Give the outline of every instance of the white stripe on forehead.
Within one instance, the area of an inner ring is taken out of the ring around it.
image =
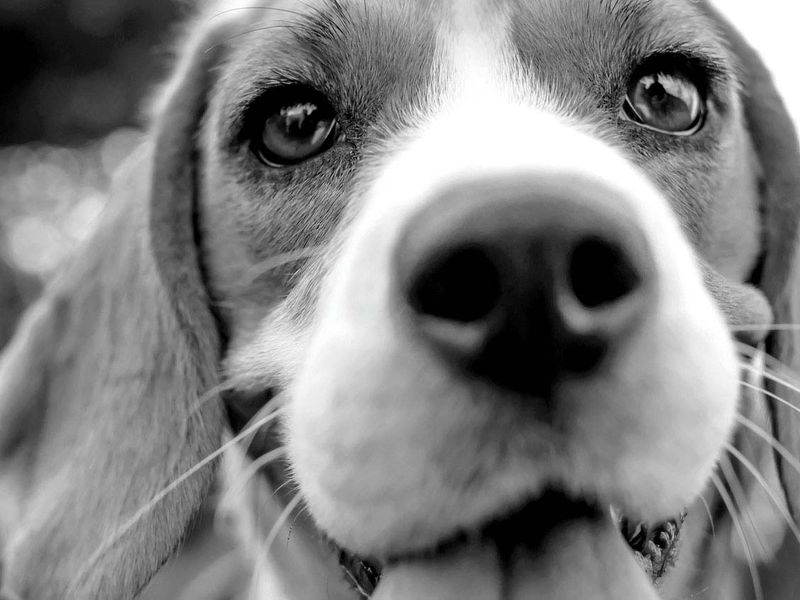
[[[488,2],[484,0],[451,0],[448,11],[440,31],[448,73],[452,78],[451,84],[457,97],[468,97],[472,101],[480,99],[486,100],[499,95],[509,100],[512,95],[515,65],[509,42],[509,15],[507,7],[498,2]]]

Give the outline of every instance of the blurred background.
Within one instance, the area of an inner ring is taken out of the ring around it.
[[[140,106],[166,69],[175,20],[192,6],[163,0],[0,0],[0,139],[0,348],[8,337],[21,306],[37,293],[38,282],[52,274],[77,242],[86,237],[104,203],[110,175],[140,139]]]

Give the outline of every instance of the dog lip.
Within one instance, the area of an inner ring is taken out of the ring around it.
[[[611,508],[601,508],[601,504],[582,498],[576,498],[559,491],[552,490],[489,519],[475,527],[461,529],[424,550],[407,553],[397,553],[378,560],[361,558],[338,547],[340,564],[344,571],[345,577],[364,598],[369,598],[379,584],[383,569],[399,563],[430,559],[456,551],[463,546],[488,541],[496,546],[499,556],[509,559],[520,548],[534,549],[554,530],[571,521],[582,519],[601,519],[604,512],[609,512],[639,564],[654,583],[662,578],[676,559],[681,526],[686,516],[685,512],[678,518],[653,526],[620,516]]]
[[[518,507],[491,518],[474,527],[459,530],[424,550],[406,553],[397,553],[386,557],[381,561],[362,558],[339,548],[339,562],[344,571],[345,577],[364,598],[369,598],[379,583],[383,569],[395,564],[430,559],[456,551],[460,548],[484,540],[495,544],[500,556],[508,558],[520,546],[533,547],[555,528],[570,521],[582,518],[600,518],[601,512],[598,506],[582,499],[573,499],[560,492],[550,491],[533,500],[526,501]]]
[[[474,527],[459,530],[425,550],[391,555],[380,561],[362,558],[339,548],[339,561],[346,579],[363,598],[370,598],[379,584],[383,569],[401,563],[427,560],[457,552],[460,548],[484,541],[488,541],[496,546],[500,557],[507,561],[518,548],[525,547],[534,547],[554,529],[571,521],[581,519],[600,519],[602,510],[598,506],[583,499],[571,498],[560,492],[548,491],[534,500],[527,501],[515,508],[493,517]]]
[[[662,578],[674,563],[678,553],[681,528],[687,515],[685,510],[679,517],[653,526],[643,522],[633,522],[624,517],[618,519],[620,530],[623,537],[628,545],[633,551],[642,566],[654,582]]]
[[[404,554],[398,553],[387,558],[386,564],[429,557],[446,553],[459,546],[479,540],[489,540],[496,544],[501,553],[512,550],[519,546],[534,546],[551,531],[562,524],[576,519],[599,517],[603,510],[598,505],[583,498],[571,497],[559,491],[550,490],[534,499],[526,501],[516,507],[493,516],[472,527],[461,529],[441,540],[426,550]]]

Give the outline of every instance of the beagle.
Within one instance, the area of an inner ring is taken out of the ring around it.
[[[270,0],[213,2],[191,23],[172,76],[153,106],[149,140],[119,174],[101,227],[26,315],[0,362],[0,593],[5,600],[135,598],[176,549],[216,480],[229,484],[221,505],[240,534],[250,572],[243,599],[575,599],[793,599],[800,513],[800,430],[795,372],[800,368],[798,248],[800,154],[791,121],[756,54],[705,0]]]

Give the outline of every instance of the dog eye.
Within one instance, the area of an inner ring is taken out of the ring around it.
[[[664,71],[651,72],[637,78],[629,89],[622,110],[624,117],[646,128],[667,134],[687,136],[695,133],[701,129],[705,122],[706,108],[705,102],[698,87],[683,73]]]
[[[265,97],[259,111],[261,124],[254,128],[257,132],[254,137],[253,148],[260,160],[270,167],[284,167],[298,164],[323,152],[331,147],[336,138],[337,122],[336,113],[330,102],[320,93],[312,89],[293,86],[274,90]]]

